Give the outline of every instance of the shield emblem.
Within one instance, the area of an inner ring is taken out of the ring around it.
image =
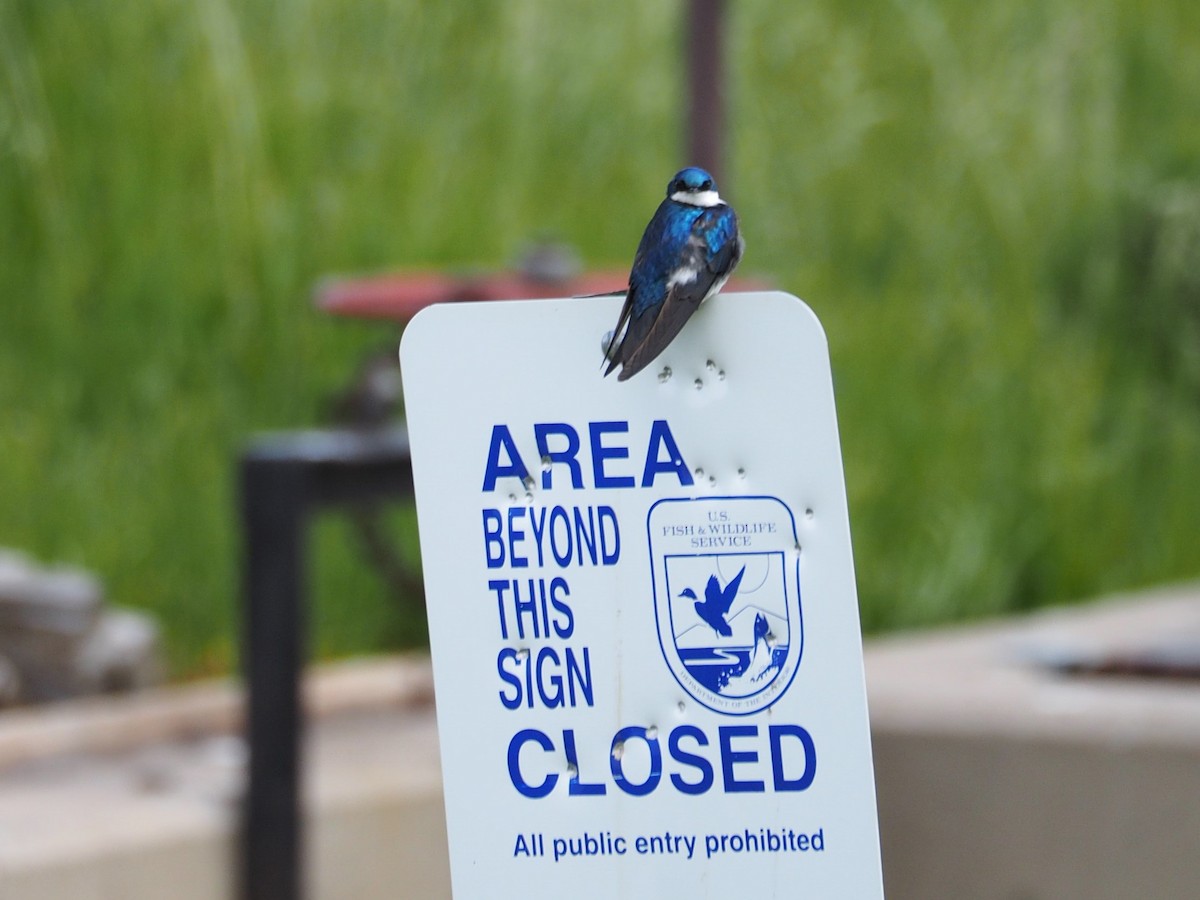
[[[654,582],[654,602],[659,641],[667,666],[685,691],[709,709],[731,715],[746,715],[765,709],[781,697],[793,679],[799,663],[803,641],[800,596],[799,556],[794,516],[784,502],[774,497],[718,497],[659,501],[648,512],[648,530]]]

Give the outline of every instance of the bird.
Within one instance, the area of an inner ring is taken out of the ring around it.
[[[713,177],[702,168],[691,166],[678,171],[668,184],[666,194],[643,233],[632,264],[625,299],[612,338],[607,342],[605,377],[621,366],[618,381],[625,381],[641,371],[663,352],[703,302],[720,290],[743,256],[744,246],[735,211],[720,196]]]
[[[711,626],[718,635],[728,637],[732,636],[732,629],[725,617],[728,613],[736,596],[745,572],[745,566],[729,581],[723,591],[716,576],[710,575],[705,588],[705,600],[694,602],[694,609],[701,619]],[[688,587],[680,595],[696,600],[696,594]]]

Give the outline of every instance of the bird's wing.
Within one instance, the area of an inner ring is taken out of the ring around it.
[[[632,320],[621,348],[629,347],[629,352],[621,354],[622,370],[618,376],[618,381],[624,381],[641,371],[671,342],[698,307],[702,297],[695,297],[689,292],[672,288],[667,291],[666,299],[657,314],[648,312]]]
[[[623,367],[617,380],[623,381],[635,375],[661,353],[678,334],[703,301],[726,280],[741,259],[743,242],[738,232],[737,217],[730,207],[723,205],[705,210],[693,221],[689,232],[673,252],[677,264],[650,285],[639,285],[631,279],[630,291],[622,312],[622,321],[629,319],[627,330],[610,364],[609,373],[620,362]],[[649,250],[645,237],[638,253],[639,261]],[[645,236],[651,237],[654,222]],[[656,301],[665,295],[660,306]]]
[[[745,573],[745,566],[743,566],[739,572],[728,584],[721,594],[720,601],[723,611],[727,613],[737,595],[740,584]]]
[[[731,207],[724,205],[707,209],[697,220],[694,227],[695,233],[704,235],[706,252],[705,267],[710,277],[709,286],[728,277],[740,262],[744,249],[744,242],[739,232],[737,216]]]
[[[645,229],[634,257],[626,296],[609,346],[606,351],[609,362],[604,374],[608,375],[619,365],[624,367],[620,381],[628,367],[627,358],[643,340],[654,319],[653,311],[665,289],[665,280],[659,281],[649,280],[643,273],[657,268],[647,264],[647,258],[657,252],[662,252],[668,243],[667,228],[668,202],[664,201],[659,207]]]

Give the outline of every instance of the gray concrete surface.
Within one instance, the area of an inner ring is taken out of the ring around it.
[[[151,695],[13,712],[0,716],[0,900],[131,900],[170,897],[174,900],[212,900],[232,897],[237,803],[243,787],[245,749],[238,734],[241,698],[233,684],[212,684],[155,691]],[[315,718],[306,749],[306,797],[312,814],[308,832],[311,896],[333,900],[379,897],[449,897],[449,877],[430,674],[426,659],[419,657],[343,663],[315,672],[306,686],[308,706]]]
[[[1037,663],[1066,656],[1100,657],[1200,640],[1200,587],[1184,587],[1041,613],[1018,619],[877,640],[867,645],[866,658],[886,890],[890,898],[993,898],[1007,900],[1200,898],[1200,681],[1058,674]]]

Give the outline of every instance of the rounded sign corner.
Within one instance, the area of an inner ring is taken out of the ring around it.
[[[432,325],[439,315],[439,309],[445,304],[433,304],[419,310],[405,325],[399,342],[398,355],[401,362],[411,353],[408,349],[423,339],[423,332]]]

